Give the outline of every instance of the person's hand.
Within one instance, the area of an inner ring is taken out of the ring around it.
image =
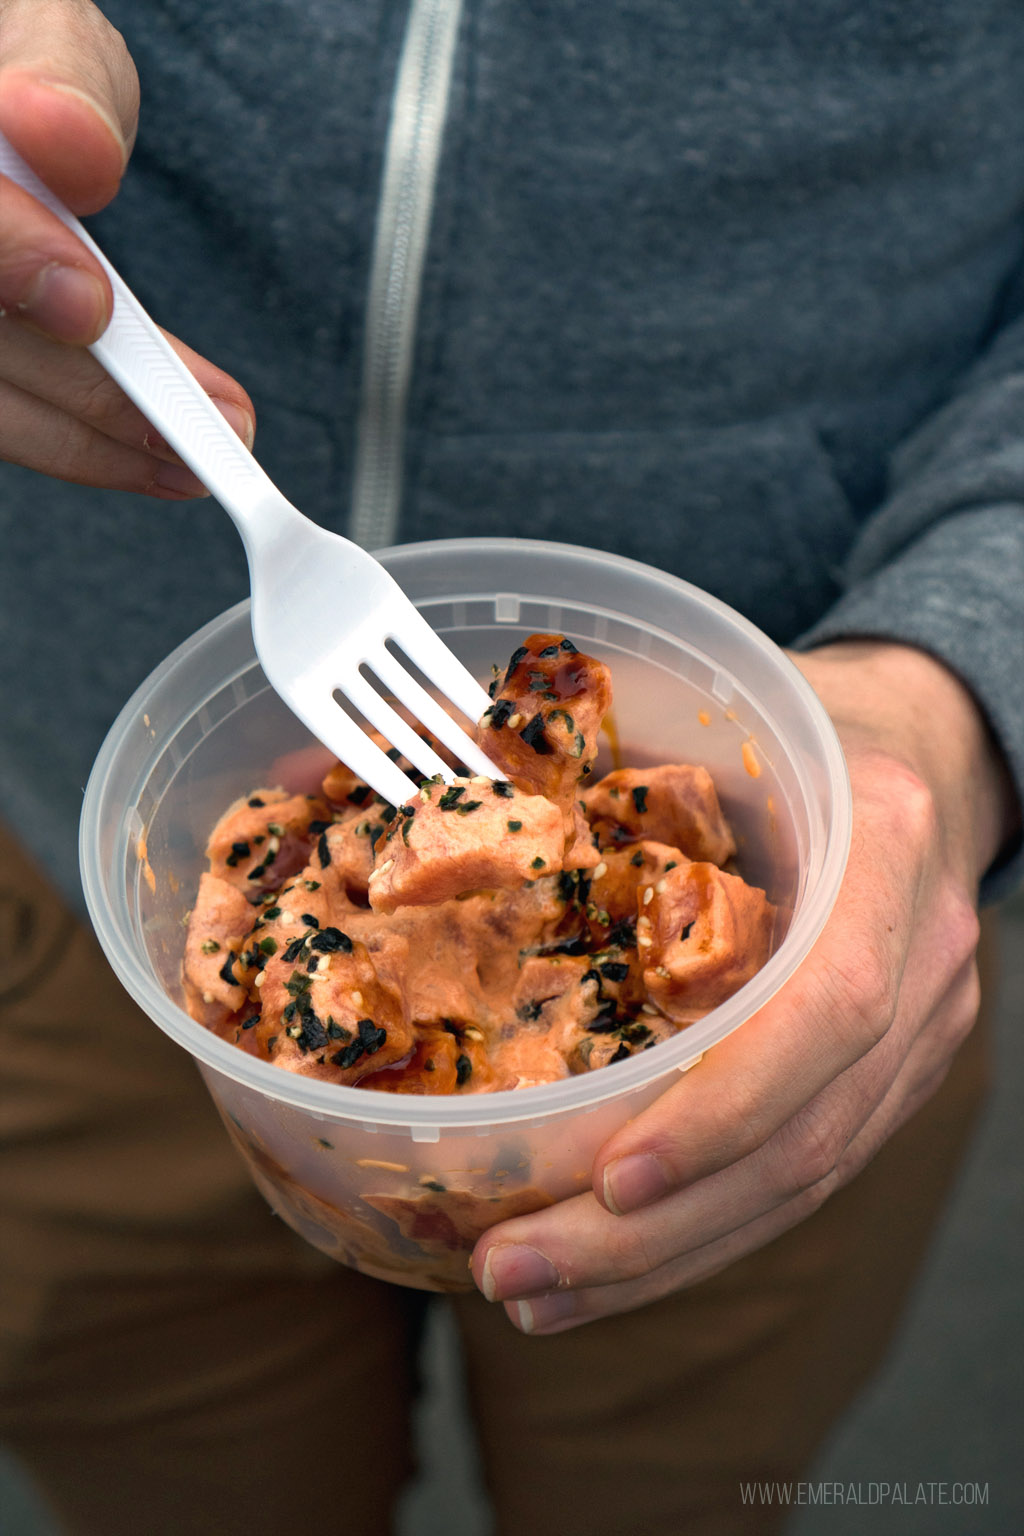
[[[806,962],[772,1000],[603,1146],[594,1162],[593,1191],[489,1229],[473,1250],[472,1275],[487,1298],[504,1302],[511,1320],[525,1332],[555,1332],[644,1304],[705,1278],[802,1221],[862,1168],[892,1133],[936,1090],[975,1019],[978,1002],[976,893],[979,879],[1013,829],[1015,808],[1004,767],[969,694],[945,668],[920,651],[896,645],[849,641],[794,658],[830,710],[845,750],[852,780],[855,831],[847,871],[833,914]]]
[[[0,177],[0,458],[61,478],[172,499],[206,494],[203,488],[85,348],[102,334],[110,316],[112,294],[102,267],[69,229],[21,188]],[[0,0],[0,131],[53,192],[79,217],[101,210],[116,193],[134,138],[138,109],[138,87],[134,67],[121,38],[89,0]],[[173,339],[168,338],[243,440],[252,444],[254,410],[244,390],[229,376]]]

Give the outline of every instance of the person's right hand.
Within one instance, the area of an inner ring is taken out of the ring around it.
[[[204,489],[87,350],[109,322],[113,295],[101,265],[63,224],[21,188],[0,176],[0,458],[67,480],[174,499],[205,494]],[[49,188],[78,216],[95,213],[116,194],[134,139],[139,102],[136,72],[122,38],[89,0],[0,0],[0,131]],[[253,405],[237,381],[174,339],[167,338],[243,440],[251,445],[254,427]]]

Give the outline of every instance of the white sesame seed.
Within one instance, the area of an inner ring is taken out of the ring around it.
[[[641,934],[637,938],[637,943],[638,947],[651,947],[653,944],[653,939],[649,936]]]
[[[265,973],[261,971],[257,973],[254,979],[254,985],[257,989],[263,985],[265,978]]]
[[[474,784],[486,784],[492,781],[485,775],[478,775],[471,778],[470,782]]]
[[[515,730],[521,725],[523,718],[521,714],[516,712],[508,719],[507,724],[510,729]]]
[[[363,997],[360,991],[356,990],[351,993],[351,1002],[357,1007],[362,1006],[363,1001]]]
[[[656,1007],[648,1003],[642,1003],[640,1011],[648,1015],[657,1015],[659,1011]]]
[[[648,905],[652,901],[654,894],[654,889],[652,885],[645,888],[643,895],[643,901],[644,905]]]
[[[666,888],[666,881],[663,877],[655,884],[654,889],[656,893],[660,895],[663,894]]]
[[[648,929],[652,926],[650,918],[644,915],[640,915],[637,920],[637,925],[638,929]]]
[[[295,920],[293,913],[287,909],[282,909],[279,914],[280,921],[285,924],[292,924]]]
[[[593,868],[592,875],[592,879],[601,879],[607,872],[608,867],[606,862],[602,861]]]
[[[204,991],[202,994],[202,1001],[206,1004],[212,1004],[214,1001],[213,993],[209,991]]]

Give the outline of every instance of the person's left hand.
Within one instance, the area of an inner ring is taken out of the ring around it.
[[[803,1220],[862,1168],[892,1133],[936,1090],[974,1021],[978,1007],[976,898],[979,878],[1013,828],[1016,809],[1004,766],[970,695],[942,665],[915,649],[883,643],[847,642],[794,658],[826,704],[843,743],[853,784],[854,832],[848,867],[835,908],[810,956],[773,999],[604,1145],[595,1160],[592,1191],[491,1228],[475,1245],[472,1276],[487,1298],[504,1302],[512,1322],[524,1332],[555,1332],[645,1304],[709,1276]]]

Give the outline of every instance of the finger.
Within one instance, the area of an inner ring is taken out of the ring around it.
[[[748,1254],[756,1251],[806,1218],[805,1203],[796,1201],[783,1205],[731,1233],[698,1248],[640,1276],[580,1289],[556,1289],[504,1303],[506,1313],[515,1327],[525,1333],[552,1334],[644,1306],[711,1277]]]
[[[114,196],[134,141],[138,112],[138,85],[136,73],[123,39],[95,6],[84,0],[5,0],[0,38],[0,129],[51,190],[78,215],[96,212]]]
[[[979,997],[977,968],[968,960],[896,1071],[859,1062],[773,1139],[747,1159],[628,1217],[613,1218],[589,1192],[544,1211],[501,1224],[482,1237],[472,1263],[476,1281],[488,1300],[526,1299],[633,1284],[628,1295],[639,1295],[648,1275],[685,1277],[704,1273],[702,1254],[751,1251],[746,1245],[757,1233],[781,1230],[775,1214],[783,1211],[784,1227],[813,1214],[835,1190],[849,1181],[940,1086],[956,1050],[976,1019]],[[561,1300],[545,1312],[574,1316],[576,1311]],[[692,1271],[688,1260],[697,1257],[698,1269]],[[808,1137],[808,1121],[817,1127]]]
[[[835,1191],[857,1175],[898,1128],[941,1086],[949,1066],[948,1060],[930,1077],[916,1081],[913,1092],[907,1095],[904,1084],[898,1083],[851,1143],[842,1162],[821,1190],[800,1194],[740,1226],[646,1272],[578,1289],[560,1286],[534,1294],[526,1293],[504,1301],[505,1312],[515,1327],[525,1333],[551,1334],[568,1330],[599,1319],[634,1310],[707,1279],[769,1243],[803,1221]]]
[[[0,456],[55,478],[111,489],[135,491],[167,499],[181,499],[207,495],[204,487],[183,464],[162,460],[145,451],[127,447],[68,414],[0,381]]]
[[[116,193],[134,137],[138,103],[136,76],[122,39],[88,0],[5,0],[0,31],[0,129],[49,188],[76,214],[96,212]],[[112,301],[109,282],[99,262],[62,222],[12,182],[0,177],[0,307],[44,333],[72,345],[96,341],[108,323]]]
[[[0,318],[0,374],[7,384],[118,442],[166,460],[177,461],[177,455],[135,405],[87,350],[67,347]],[[233,378],[166,333],[165,337],[249,448],[254,436],[254,410],[247,394]],[[41,415],[36,431],[19,443],[9,434],[7,457],[40,469],[52,448],[43,440],[33,449],[28,445],[45,433],[44,422],[50,419]]]
[[[97,340],[108,324],[112,304],[111,288],[100,264],[65,225],[21,187],[0,176],[0,310],[65,343],[85,345]]]

